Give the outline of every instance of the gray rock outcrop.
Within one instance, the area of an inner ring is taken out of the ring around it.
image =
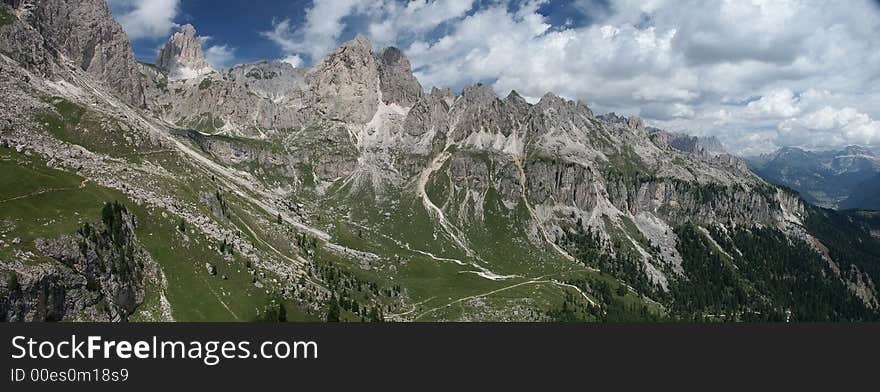
[[[36,247],[54,261],[35,264],[22,263],[0,272],[5,278],[0,284],[0,321],[58,321],[67,320],[124,321],[144,299],[144,291],[149,268],[153,263],[148,253],[141,248],[134,234],[136,220],[125,209],[116,204],[107,205],[102,223],[94,225],[85,225],[74,234],[52,239],[37,240]]]
[[[362,35],[342,45],[312,68],[295,68],[287,63],[276,61],[238,65],[222,73],[211,73],[194,80],[172,78],[164,89],[151,95],[150,108],[163,118],[178,125],[208,133],[222,133],[248,137],[267,138],[290,130],[303,128],[321,119],[334,119],[348,123],[365,124],[372,119],[378,109],[380,94],[386,102],[409,108],[422,96],[421,87],[412,75],[408,60],[397,49],[386,49],[378,59],[373,53],[371,43]]]
[[[725,152],[723,146],[718,139],[714,137],[698,137],[676,132],[669,132],[657,129],[651,129],[652,135],[662,135],[664,139],[671,147],[684,152],[697,155],[710,155],[721,154]]]
[[[311,104],[327,116],[347,122],[360,123],[366,123],[371,119],[377,110],[379,101],[378,86],[379,81],[377,63],[372,51],[372,45],[364,36],[358,35],[356,38],[343,44],[309,72],[309,84],[313,95]]]
[[[180,30],[174,33],[168,42],[160,50],[155,64],[173,80],[190,79],[210,73],[214,71],[208,63],[204,55],[202,48],[202,39],[197,36],[195,28],[191,24],[187,24],[180,27]]]
[[[307,106],[312,96],[306,81],[306,69],[292,67],[288,62],[262,62],[238,65],[220,74],[211,74],[196,80],[169,81],[164,91],[157,91],[150,106],[157,115],[180,126],[208,133],[224,132],[247,137],[264,138],[279,130],[299,129],[317,118],[317,110]]]
[[[421,98],[423,93],[421,85],[412,73],[412,68],[411,64],[402,51],[395,47],[388,47],[379,52],[378,57],[378,68],[380,80],[380,87],[382,94],[382,100],[387,104],[394,103],[404,107],[410,107]]]
[[[20,20],[2,28],[2,49],[15,55],[17,59],[46,75],[51,75],[59,70],[56,63],[67,62],[81,69],[107,85],[120,96],[133,105],[140,107],[145,105],[143,81],[136,59],[125,31],[113,18],[106,0],[74,0],[70,1],[52,0],[5,0],[6,4],[14,8]]]

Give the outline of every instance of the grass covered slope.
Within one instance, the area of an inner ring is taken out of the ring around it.
[[[106,202],[120,202],[138,219],[137,236],[144,248],[159,265],[165,277],[167,287],[149,287],[144,303],[140,305],[131,319],[147,321],[164,319],[161,308],[162,295],[171,305],[171,316],[178,321],[252,321],[261,319],[266,307],[275,299],[253,285],[253,276],[246,272],[243,261],[234,258],[230,261],[218,252],[212,243],[193,231],[187,233],[179,231],[178,222],[159,210],[140,206],[118,191],[95,185],[79,176],[47,167],[42,159],[18,153],[9,148],[1,148],[0,156],[0,222],[4,244],[0,248],[0,264],[7,274],[14,273],[14,268],[7,268],[22,260],[31,263],[58,263],[42,253],[34,245],[35,240],[56,238],[76,231],[87,223],[100,221],[102,208]],[[286,304],[289,319],[310,319],[292,304]],[[210,274],[204,264],[215,265],[216,274]]]

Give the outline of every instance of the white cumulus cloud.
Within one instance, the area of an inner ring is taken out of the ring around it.
[[[841,146],[847,144],[853,144],[872,145],[880,143],[880,121],[874,120],[868,115],[850,107],[836,108],[825,106],[820,109],[802,116],[788,119],[779,124],[780,135],[783,139],[791,144],[807,147],[820,148],[829,145]]]
[[[289,55],[282,59],[281,60],[281,61],[289,64],[296,68],[296,67],[300,67],[303,65],[303,61],[301,57],[297,55]]]
[[[799,113],[801,109],[797,104],[799,100],[790,89],[780,88],[771,91],[757,100],[749,103],[746,110],[759,115],[766,115],[774,117],[790,117]]]
[[[216,70],[227,68],[235,64],[236,57],[235,55],[236,49],[232,48],[227,45],[213,45],[204,50],[206,61]],[[207,41],[203,39],[203,44]]]
[[[724,0],[713,2],[698,0],[572,0],[583,20],[552,18],[547,12],[560,4],[547,0],[444,1],[318,0],[308,9],[304,24],[295,24],[289,19],[276,20],[264,36],[279,44],[283,57],[295,55],[306,64],[318,61],[345,38],[357,33],[367,34],[377,46],[398,45],[412,61],[417,77],[425,88],[450,86],[456,89],[474,82],[490,83],[501,96],[513,89],[533,100],[548,91],[586,102],[597,112],[611,111],[644,116],[650,125],[705,136],[718,136],[731,151],[745,154],[763,152],[787,145],[815,148],[834,148],[849,144],[877,144],[876,130],[880,109],[880,7],[876,1],[819,2],[812,0]]]
[[[179,11],[180,0],[107,0],[116,19],[124,28],[130,39],[134,40],[144,38],[158,38],[168,36],[177,25],[174,21]]]
[[[308,55],[313,59],[319,59],[331,49],[336,46],[344,27],[342,19],[350,14],[355,6],[362,3],[355,0],[325,0],[316,2],[307,12],[304,26],[293,28],[290,19],[274,20],[272,30],[260,33],[275,43],[288,55],[300,53]]]

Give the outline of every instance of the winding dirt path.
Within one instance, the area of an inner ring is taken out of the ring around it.
[[[473,299],[480,298],[488,296],[518,287],[531,284],[541,284],[554,283],[550,280],[540,280],[536,279],[507,286],[484,293],[461,298],[458,299],[441,306],[436,307],[423,312],[416,316],[412,321],[416,321],[426,315],[447,307]]]
[[[466,301],[473,299],[482,298],[501,292],[526,285],[535,284],[546,284],[573,289],[581,295],[591,306],[600,307],[600,305],[584,293],[579,287],[552,279],[547,279],[543,277],[507,286],[484,293],[460,298],[443,305],[429,309],[417,315],[412,321],[416,321],[422,317],[441,309],[447,308],[456,304],[461,304]],[[413,304],[413,310],[417,306],[437,297],[431,297],[429,299]],[[395,316],[402,316],[414,312],[410,311],[394,315]]]
[[[88,181],[87,179],[84,179],[79,185],[78,187],[71,187],[49,188],[44,189],[37,191],[32,192],[28,194],[18,196],[2,200],[0,200],[0,204],[18,200],[20,200],[45,194],[53,192],[57,192],[68,191],[79,189],[83,189]]]

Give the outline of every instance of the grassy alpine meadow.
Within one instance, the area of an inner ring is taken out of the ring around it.
[[[171,305],[175,321],[258,321],[269,305],[278,300],[273,294],[274,288],[259,288],[254,285],[254,276],[247,271],[246,262],[235,256],[222,256],[217,249],[219,245],[201,236],[197,230],[180,231],[177,221],[158,209],[137,204],[120,192],[94,184],[77,175],[46,167],[44,160],[16,152],[9,148],[1,148],[0,156],[0,221],[4,245],[0,250],[0,258],[4,263],[19,259],[18,252],[30,252],[34,257],[26,259],[31,262],[54,263],[59,262],[39,253],[33,242],[40,238],[49,239],[73,233],[85,224],[99,221],[103,203],[115,201],[122,203],[137,219],[136,237],[160,268],[167,282],[167,287],[149,286],[146,300],[132,316],[132,321],[151,321],[159,319],[160,291]],[[289,320],[315,320],[292,303],[286,303]],[[216,266],[215,274],[209,274],[205,264]]]

